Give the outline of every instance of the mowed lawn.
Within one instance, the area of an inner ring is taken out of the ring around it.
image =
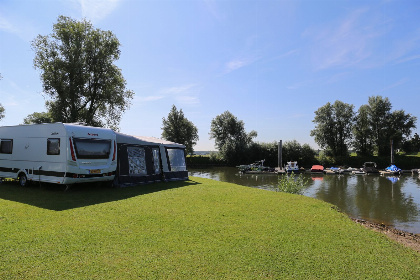
[[[0,186],[0,279],[367,279],[420,279],[420,254],[390,240],[380,233],[374,232],[354,223],[344,214],[337,212],[333,206],[318,200],[302,196],[261,190],[201,178],[191,177],[189,182],[171,182],[116,189],[97,186],[76,187],[66,192],[38,187],[22,188],[16,184],[4,183]]]

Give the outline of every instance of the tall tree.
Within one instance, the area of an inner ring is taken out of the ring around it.
[[[128,107],[133,96],[133,92],[126,89],[126,82],[123,77],[121,71],[114,63],[119,58],[120,52],[119,48],[120,44],[118,40],[112,32],[95,29],[89,21],[85,20],[79,21],[60,15],[57,22],[53,27],[53,33],[46,36],[39,35],[32,42],[32,47],[35,52],[34,66],[41,71],[41,78],[43,85],[44,93],[51,98],[46,105],[54,120],[64,122],[83,122],[95,126],[106,126],[117,129],[122,114]]]
[[[369,98],[368,102],[369,110],[369,121],[372,132],[372,140],[374,144],[377,154],[382,156],[385,152],[389,153],[389,139],[385,136],[388,134],[387,131],[389,129],[392,105],[388,98],[384,98],[381,96],[373,96]]]
[[[369,156],[373,155],[373,151],[374,149],[372,139],[372,129],[369,122],[369,110],[370,110],[368,105],[362,105],[359,109],[357,114],[355,118],[355,124],[353,128],[353,134],[354,138],[353,145],[358,155]]]
[[[316,141],[319,146],[327,150],[334,156],[346,156],[348,152],[348,148],[352,138],[352,130],[354,118],[354,106],[337,100],[332,104],[329,102],[315,111],[315,117],[313,121],[317,126],[311,131],[311,136],[314,136]]]
[[[178,111],[175,105],[173,105],[167,119],[163,118],[162,137],[163,139],[185,145],[186,147],[186,151],[189,155],[193,153],[193,147],[199,139],[198,130],[195,125],[184,116],[182,109]]]
[[[224,113],[215,117],[211,122],[210,139],[214,139],[216,148],[217,148],[222,159],[230,165],[237,164],[245,158],[244,154],[246,150],[252,143],[252,139],[257,136],[257,131],[252,131],[246,134],[244,123],[242,120],[238,120],[233,114],[226,110]]]
[[[388,98],[384,98],[381,96],[373,96],[368,99],[369,113],[369,120],[372,131],[372,140],[375,146],[378,155],[385,155],[389,153],[390,144],[390,140],[394,141],[394,147],[398,147],[406,138],[410,136],[412,129],[416,128],[416,117],[405,113],[404,110],[398,110],[391,113],[392,105]]]

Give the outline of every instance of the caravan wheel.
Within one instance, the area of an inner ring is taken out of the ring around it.
[[[22,172],[19,176],[18,181],[19,179],[19,185],[23,187],[26,187],[28,183],[26,175],[23,173]]]

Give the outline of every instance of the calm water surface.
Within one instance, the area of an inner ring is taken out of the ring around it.
[[[399,229],[414,233],[420,233],[420,180],[417,174],[413,175],[409,174],[404,174],[399,177],[391,177],[376,175],[319,175],[303,174],[309,181],[307,188],[305,190],[304,195],[322,200],[333,204],[352,217],[362,219],[394,226]],[[267,174],[258,175],[252,174],[242,174],[238,172],[237,168],[222,168],[216,167],[205,169],[189,169],[189,175],[193,176],[207,178],[241,185],[269,190],[273,190],[277,184],[279,175]]]

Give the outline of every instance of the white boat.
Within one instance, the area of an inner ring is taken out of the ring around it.
[[[359,175],[363,175],[367,174],[364,170],[360,169],[358,170],[356,170],[352,171],[352,174]]]
[[[297,161],[290,161],[289,163],[288,161],[285,167],[285,172],[288,173],[298,173],[300,172]]]

